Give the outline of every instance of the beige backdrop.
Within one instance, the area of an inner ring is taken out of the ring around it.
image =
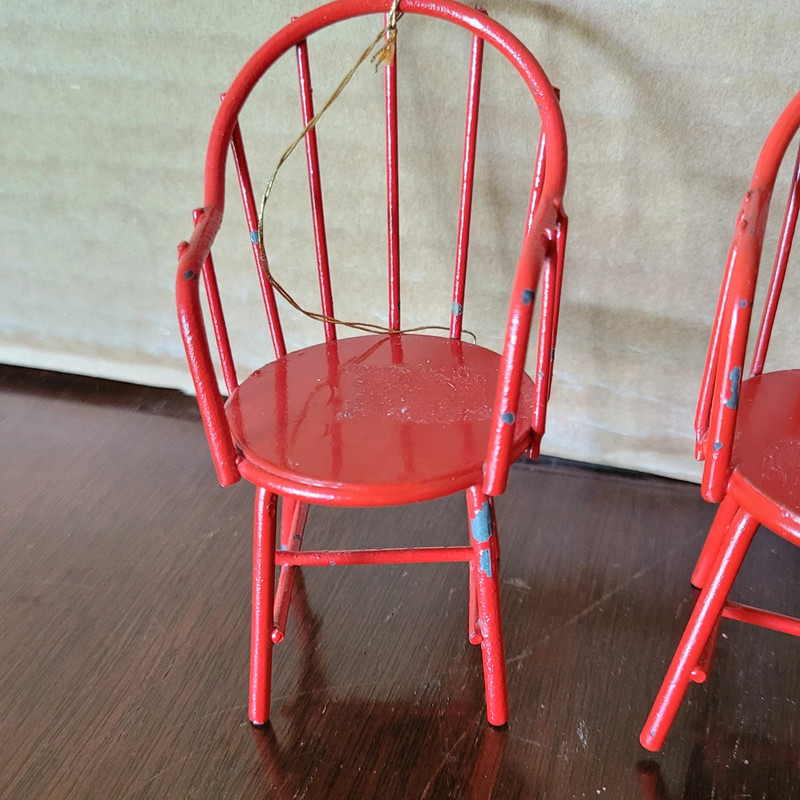
[[[760,3],[594,0],[548,3],[523,0],[488,0],[488,11],[527,43],[561,91],[571,154],[566,206],[570,223],[560,336],[545,453],[694,479],[692,428],[694,403],[721,271],[738,206],[769,125],[797,90],[800,6],[793,0]],[[218,97],[253,50],[288,18],[313,6],[311,0],[253,2],[6,2],[0,8],[0,85],[2,176],[0,187],[0,361],[190,389],[173,306],[174,247],[191,232],[190,210],[201,203],[204,148]],[[400,30],[403,184],[404,323],[446,323],[455,224],[468,40],[439,24],[427,33],[415,18],[405,17]],[[366,68],[322,123],[320,135],[339,315],[385,319],[381,110],[381,80]],[[514,263],[536,133],[516,76],[489,57],[481,119],[479,191],[465,323],[491,348],[501,343],[509,272]],[[240,207],[231,194],[229,222],[215,253],[242,375],[269,359]],[[282,172],[267,215],[273,268],[286,282],[312,264],[302,153]],[[293,66],[288,60],[259,92],[264,103],[242,122],[252,140],[254,183],[263,186],[276,158],[300,127]],[[311,52],[319,104],[380,25],[374,18],[329,35]],[[300,345],[314,335],[313,325],[291,319],[289,342]],[[800,324],[786,314],[784,355],[796,347]],[[313,304],[313,285],[303,280],[291,282],[300,300]]]

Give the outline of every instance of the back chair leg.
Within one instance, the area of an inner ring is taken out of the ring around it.
[[[655,751],[660,749],[673,722],[681,702],[696,669],[700,663],[697,678],[704,679],[705,675],[700,662],[708,640],[713,634],[726,600],[758,525],[758,521],[741,508],[735,515],[728,529],[728,534],[718,551],[709,575],[710,580],[705,583],[641,734],[640,742],[646,749]]]
[[[273,638],[272,637],[275,572],[275,559],[277,496],[260,487],[256,491],[254,525],[252,596],[251,646],[249,718],[254,725],[264,725],[269,718]]]
[[[475,582],[477,602],[477,624],[482,654],[488,721],[492,726],[504,726],[508,719],[508,708],[504,652],[499,600],[499,579],[498,548],[493,540],[496,536],[493,502],[492,498],[485,496],[477,486],[467,490],[467,503],[470,526],[470,538],[473,551],[472,571]]]
[[[281,549],[286,550],[294,548],[298,550],[303,536],[309,509],[308,504],[289,497],[282,497],[281,502],[280,525],[280,543]]]
[[[729,493],[723,499],[719,506],[691,576],[691,583],[697,588],[702,589],[713,565],[726,533],[739,506]]]

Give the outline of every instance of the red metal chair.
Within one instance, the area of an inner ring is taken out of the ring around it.
[[[742,205],[728,259],[710,343],[696,417],[696,457],[705,462],[702,484],[703,498],[720,505],[692,576],[692,583],[702,591],[640,737],[645,749],[660,750],[690,682],[703,682],[707,675],[721,617],[729,618],[800,636],[800,620],[726,600],[758,525],[763,525],[791,542],[800,545],[800,369],[763,372],[800,206],[800,151],[792,173],[791,186],[748,378],[742,379],[751,314],[771,196],[781,162],[800,125],[800,93],[783,112],[767,138]]]
[[[375,13],[378,31],[390,17],[391,0],[339,0],[297,18],[267,41],[242,69],[225,95],[212,129],[206,162],[204,207],[195,212],[195,229],[190,241],[179,246],[177,301],[181,330],[217,474],[223,486],[244,478],[256,485],[249,717],[257,725],[269,720],[272,644],[283,639],[294,569],[311,565],[463,561],[470,566],[469,640],[481,644],[489,723],[503,726],[508,717],[499,599],[498,550],[493,498],[504,491],[510,464],[524,452],[537,455],[550,388],[566,230],[562,201],[566,170],[566,140],[557,94],[531,53],[511,34],[483,12],[446,0],[401,0],[399,13],[422,15],[453,23],[472,34],[456,259],[448,337],[402,332],[400,313],[397,62],[393,57],[385,67],[386,173],[388,217],[389,330],[340,340],[333,307],[315,129],[305,135],[324,342],[288,353],[273,288],[259,246],[258,217],[239,125],[240,110],[257,81],[284,52],[296,51],[303,121],[314,118],[307,41],[317,30],[352,17]],[[485,41],[508,59],[527,85],[541,117],[538,150],[520,255],[513,276],[503,354],[461,340],[483,50]],[[467,546],[341,551],[304,551],[300,549],[309,505],[385,506],[426,500],[465,491],[470,533]],[[276,359],[238,383],[210,252],[223,218],[226,153],[232,147]],[[200,305],[199,277],[204,284],[223,377],[230,397],[225,401],[219,389]],[[537,288],[541,287],[535,380],[524,372]],[[282,497],[279,546],[276,553],[277,497]],[[275,565],[282,567],[276,590]],[[400,22],[399,47],[405,35]]]

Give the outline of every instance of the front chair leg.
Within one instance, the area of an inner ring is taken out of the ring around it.
[[[256,490],[254,522],[251,641],[249,720],[256,725],[263,725],[268,721],[269,716],[273,641],[272,641],[275,564],[277,496],[260,487]]]
[[[479,487],[472,487],[467,492],[467,503],[470,526],[470,538],[473,551],[472,572],[474,577],[477,599],[477,624],[481,645],[487,708],[487,721],[494,726],[504,726],[508,719],[508,708],[504,652],[499,599],[498,550],[496,539],[493,499],[483,494]]]
[[[692,585],[699,589],[703,588],[730,525],[739,507],[733,496],[729,493],[723,499],[717,511],[693,571],[691,578]]]
[[[709,639],[714,633],[719,618],[748,548],[759,525],[758,521],[741,508],[731,523],[725,539],[719,548],[714,563],[691,615],[640,737],[641,744],[648,750],[656,751],[660,749],[673,722],[685,693],[692,680],[704,681],[707,665],[703,663],[703,655]]]

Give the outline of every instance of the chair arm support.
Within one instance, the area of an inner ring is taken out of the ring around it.
[[[535,305],[534,300],[544,262],[556,257],[556,226],[560,204],[551,202],[547,207],[543,202],[529,234],[525,239],[516,272],[510,304],[508,321],[493,411],[488,451],[484,469],[483,493],[492,496],[501,494],[506,487],[519,403],[519,399]]]
[[[702,483],[702,496],[711,502],[721,502],[727,488],[738,408],[739,393],[743,377],[745,354],[770,195],[750,190],[745,196],[730,253],[728,269],[720,303],[719,322],[713,375],[706,378],[711,395],[705,402],[709,405],[707,432],[703,444],[705,465]]]
[[[184,242],[179,245],[179,257],[176,281],[176,294],[179,325],[208,441],[220,484],[227,487],[240,479],[237,462],[238,458],[229,429],[210,351],[199,296],[199,283],[203,265],[210,249],[210,244],[217,229],[209,214],[196,227],[190,242]]]

